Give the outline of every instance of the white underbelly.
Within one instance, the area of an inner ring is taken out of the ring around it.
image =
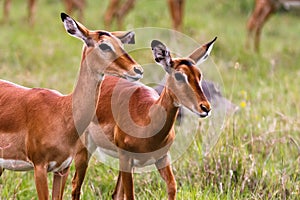
[[[57,162],[55,161],[53,161],[49,162],[48,168],[48,172],[59,172],[69,167],[70,166],[73,159],[72,157],[68,157],[65,161],[63,161],[61,165],[57,166]]]
[[[157,160],[158,159],[156,159],[152,157],[151,157],[146,160],[140,161],[142,160],[137,159],[133,159],[133,166],[136,167],[143,167],[155,164]]]
[[[140,155],[135,153],[128,153],[132,155],[130,156],[133,157],[133,166],[139,168],[155,164],[158,160],[162,158],[165,155],[158,157],[159,158],[153,156],[147,155],[143,156],[143,154]],[[97,147],[96,152],[96,156],[101,162],[105,162],[107,161],[107,157],[118,158],[119,156],[117,151],[107,149],[99,147]]]
[[[30,162],[29,162],[22,160],[18,160],[6,159],[0,158],[0,167],[5,169],[17,171],[25,171],[32,170],[33,168],[33,164]]]
[[[34,166],[33,163],[26,161],[22,160],[18,160],[6,159],[0,158],[0,168],[16,171],[26,171],[33,170]],[[70,166],[71,163],[73,158],[72,157],[68,157],[61,165],[57,166],[57,162],[55,161],[53,161],[49,162],[48,169],[47,171],[50,172],[58,172],[63,170]]]

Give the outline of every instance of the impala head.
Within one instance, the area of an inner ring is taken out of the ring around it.
[[[116,32],[109,32],[100,30],[94,31],[89,30],[81,24],[73,19],[65,13],[61,13],[61,18],[64,24],[66,31],[71,35],[82,40],[84,42],[83,55],[82,62],[85,58],[89,58],[90,62],[89,66],[96,72],[100,74],[106,74],[118,76],[132,81],[142,78],[143,74],[143,70],[141,66],[127,54],[123,48],[123,44],[134,44],[134,32],[124,32],[120,31]]]
[[[155,40],[152,41],[151,45],[154,57],[156,62],[161,65],[164,69],[169,75],[166,81],[166,86],[171,92],[174,97],[174,102],[176,106],[182,105],[201,117],[205,117],[209,115],[211,110],[211,106],[203,92],[201,85],[202,74],[201,74],[200,70],[196,67],[196,63],[200,63],[206,60],[211,50],[216,39],[217,38],[197,49],[187,58],[172,58],[168,49],[164,44],[159,41]]]

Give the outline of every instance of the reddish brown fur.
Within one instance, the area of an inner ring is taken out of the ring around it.
[[[84,14],[83,12],[86,4],[86,0],[63,0],[63,2],[65,6],[66,12],[71,15],[74,10],[78,10],[79,12],[79,20],[83,22]],[[28,11],[28,21],[30,25],[34,25],[35,21],[35,16],[37,4],[37,0],[28,0],[28,7],[27,5]],[[8,22],[9,18],[9,16],[11,5],[11,1],[13,0],[4,0],[4,9],[3,14],[4,22]]]
[[[132,166],[125,163],[131,163],[134,159],[138,159],[142,165],[151,157],[155,158],[155,164],[167,185],[168,195],[169,199],[175,199],[176,195],[176,183],[167,153],[175,138],[174,124],[178,111],[177,103],[183,103],[188,109],[196,105],[196,109],[201,113],[201,108],[200,104],[204,105],[209,112],[211,108],[199,84],[201,79],[201,74],[192,60],[180,58],[172,60],[172,71],[168,76],[165,86],[160,96],[153,89],[141,84],[132,83],[116,77],[106,76],[101,86],[101,90],[98,107],[96,112],[97,118],[94,119],[87,129],[84,144],[79,149],[75,159],[76,165],[76,172],[72,182],[73,186],[72,195],[73,199],[80,199],[80,188],[84,178],[88,161],[91,155],[95,150],[97,146],[111,151],[118,152],[118,157],[120,160],[120,168],[118,180],[112,199],[124,199],[125,195],[127,200],[134,199],[132,172]],[[189,84],[180,83],[173,77],[176,72],[183,72],[188,76]],[[202,52],[202,54],[198,54],[201,58],[205,53],[203,47],[207,50],[209,45],[205,45],[197,50]],[[191,66],[183,64],[182,60],[188,60]],[[86,146],[90,146],[87,152]],[[163,110],[158,109],[163,107]],[[143,127],[138,128],[134,126]]]
[[[105,13],[104,18],[104,22],[106,29],[110,29],[112,23],[114,19],[116,19],[119,30],[122,26],[123,28],[123,23],[124,19],[129,12],[131,10],[134,8],[135,0],[127,0],[122,2],[122,0],[109,0],[109,5]],[[172,21],[172,25],[174,29],[179,31],[183,28],[182,27],[184,8],[184,4],[185,0],[167,0],[168,5]]]
[[[255,4],[254,9],[249,19],[248,20],[247,25],[248,37],[246,43],[246,47],[249,48],[250,44],[250,40],[254,39],[254,47],[255,51],[259,52],[260,41],[261,33],[263,27],[265,23],[269,18],[269,17],[277,11],[280,6],[289,3],[297,3],[299,7],[300,1],[300,0],[255,0]]]
[[[116,63],[112,56],[105,57],[99,53],[98,46],[104,40],[110,43],[116,50],[114,54],[122,57],[126,54],[122,48],[121,43],[113,34],[99,36],[95,36],[97,31],[90,31],[82,25],[78,25],[77,27],[85,37],[94,39],[88,43],[94,45],[90,46],[84,45],[78,81],[73,93],[65,96],[53,90],[36,88],[30,89],[8,82],[0,80],[0,145],[1,151],[0,158],[7,160],[10,159],[27,162],[33,164],[35,180],[39,200],[49,198],[47,178],[47,171],[51,171],[55,160],[54,168],[59,166],[69,158],[74,158],[76,151],[76,147],[79,137],[90,122],[95,111],[95,100],[98,96],[98,92],[100,82],[99,75],[102,73],[112,73],[124,77],[125,72],[132,77],[135,75],[134,68],[138,68],[142,73],[142,70],[136,62],[129,57],[124,63]],[[64,186],[66,181],[70,163],[54,172],[54,177],[52,195],[52,199],[62,199]],[[107,63],[112,63],[105,69]],[[26,169],[22,168],[21,170],[30,170],[31,168]]]

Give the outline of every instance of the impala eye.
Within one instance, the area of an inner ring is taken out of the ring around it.
[[[178,81],[183,82],[187,82],[187,78],[186,77],[183,73],[177,72],[173,75],[175,75],[175,79]]]
[[[112,51],[112,48],[108,45],[104,43],[103,43],[99,45],[99,48],[103,51],[107,52]]]

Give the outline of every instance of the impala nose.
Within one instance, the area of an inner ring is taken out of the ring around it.
[[[209,113],[210,112],[210,108],[206,108],[208,107],[203,104],[200,104],[200,107],[204,112]]]
[[[206,117],[209,116],[211,110],[210,105],[211,104],[204,105],[206,104],[200,104],[200,107],[203,112],[200,113],[201,118],[202,117]]]
[[[134,67],[134,72],[140,75],[143,75],[143,70],[139,67]]]

